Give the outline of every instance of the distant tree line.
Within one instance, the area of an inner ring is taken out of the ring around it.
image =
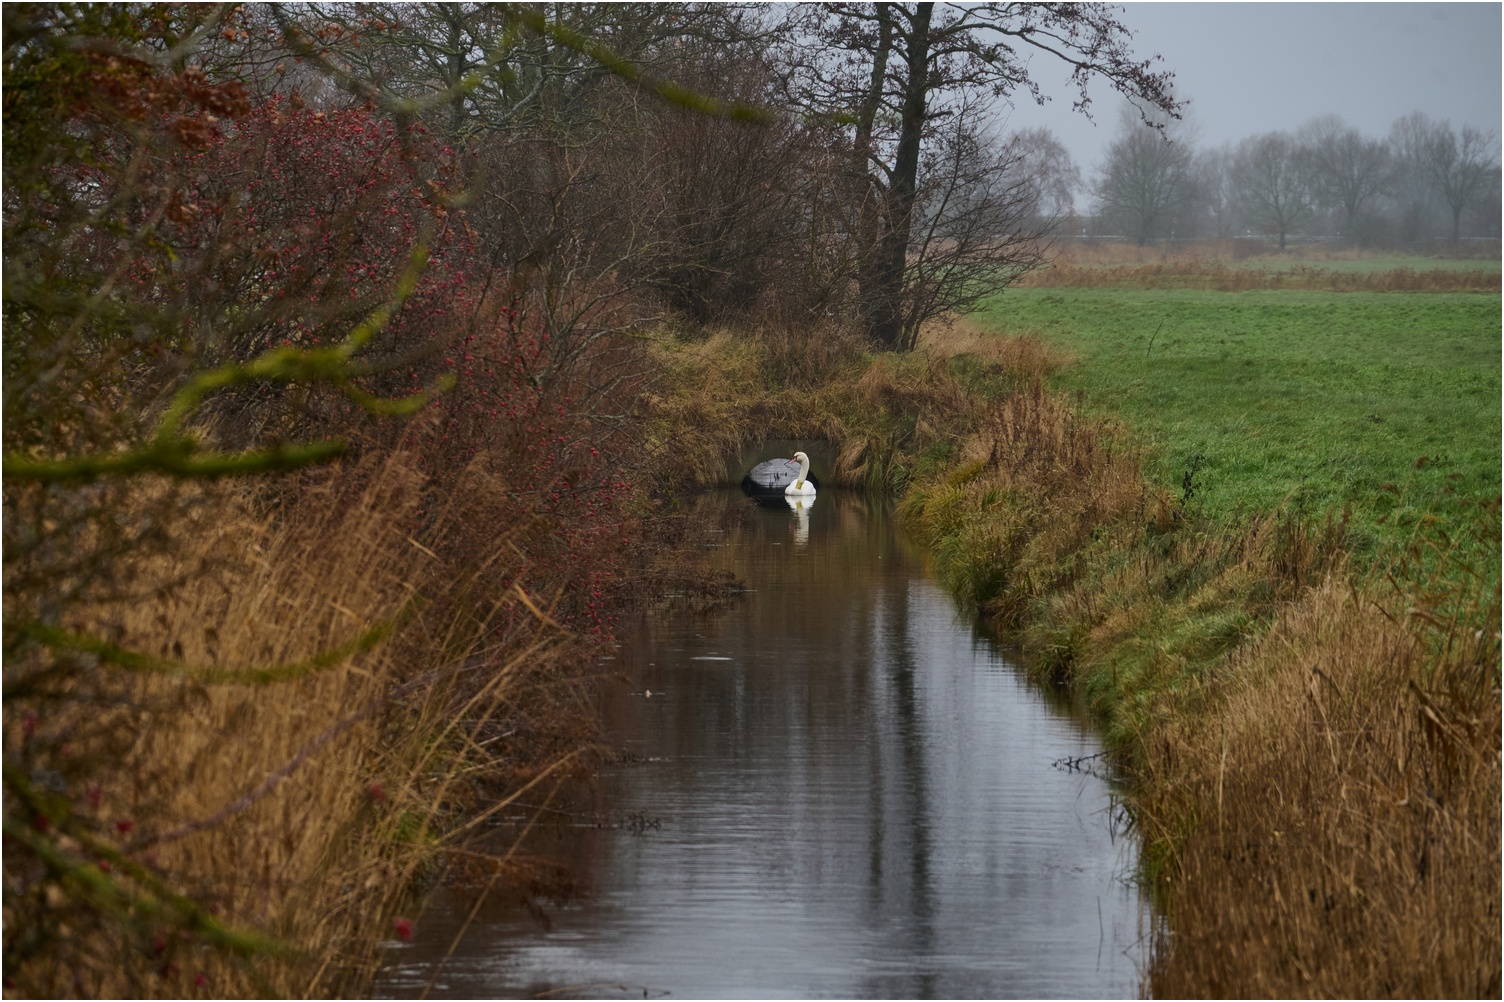
[[[1386,137],[1367,136],[1335,115],[1317,117],[1296,130],[1265,133],[1215,148],[1197,148],[1193,129],[1179,122],[1164,130],[1152,130],[1127,113],[1089,185],[1095,215],[1077,221],[1076,233],[1121,236],[1142,245],[1169,239],[1223,239],[1258,235],[1285,247],[1292,238],[1321,238],[1355,246],[1413,250],[1475,238],[1500,237],[1500,166],[1497,136],[1467,125],[1460,129],[1416,111],[1396,120]]]

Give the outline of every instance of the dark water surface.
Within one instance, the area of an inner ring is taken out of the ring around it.
[[[959,615],[879,501],[833,491],[820,494],[809,512],[756,508],[736,492],[707,496],[695,516],[721,528],[713,558],[753,589],[743,600],[717,615],[667,617],[627,632],[613,669],[623,678],[602,697],[609,743],[630,753],[628,763],[603,771],[592,795],[534,837],[566,860],[590,892],[576,903],[548,908],[549,931],[526,911],[460,886],[439,891],[412,945],[391,949],[378,995],[474,997],[1136,997],[1150,911],[1127,879],[1135,861],[1133,841],[1112,835],[1110,791],[1106,781],[1052,764],[1099,750],[1092,732],[1023,676]],[[503,849],[517,833],[500,831]]]

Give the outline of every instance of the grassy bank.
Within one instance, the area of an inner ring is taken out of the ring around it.
[[[1078,690],[1097,714],[1132,786],[1128,804],[1143,841],[1145,868],[1170,919],[1146,986],[1156,996],[1384,996],[1497,994],[1498,988],[1499,856],[1498,505],[1455,506],[1446,525],[1417,519],[1403,541],[1389,542],[1377,513],[1366,527],[1329,506],[1208,504],[1160,476],[1163,446],[1141,447],[1126,421],[1097,417],[1050,388],[1052,379],[1076,378],[1071,360],[1036,337],[1010,338],[961,328],[930,333],[925,351],[902,359],[839,353],[826,342],[808,365],[779,365],[779,348],[729,338],[665,346],[677,374],[651,405],[686,455],[711,454],[750,434],[826,438],[837,446],[836,483],[881,483],[902,491],[904,519],[934,554],[938,572],[960,599],[1024,646],[1032,672]],[[1370,557],[1360,567],[1351,557],[1355,541]]]
[[[1134,778],[1134,812],[1171,922],[1149,975],[1155,996],[1473,996],[1499,992],[1498,886],[1499,848],[1499,498],[1497,300],[1493,297],[1042,288],[1003,295],[989,319],[1007,332],[1028,331],[1071,360],[1042,377],[1035,392],[1009,398],[967,451],[971,459],[911,490],[904,507],[958,593],[1023,641],[1035,669],[1085,694]]]
[[[1498,993],[1497,882],[1499,856],[1497,518],[1481,520],[1471,538],[1424,537],[1393,557],[1402,575],[1381,578],[1356,572],[1347,560],[1342,525],[1283,512],[1232,524],[1214,522],[1139,478],[1133,452],[1112,448],[1108,429],[1082,421],[1042,389],[1005,402],[995,422],[967,448],[968,462],[911,490],[902,508],[956,591],[1023,642],[1032,670],[1084,693],[1132,781],[1129,802],[1143,840],[1146,870],[1170,919],[1150,972],[1149,991],[1163,996],[1468,996]]]

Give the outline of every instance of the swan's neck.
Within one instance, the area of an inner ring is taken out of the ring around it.
[[[799,476],[796,481],[796,486],[801,489],[804,485],[809,469],[809,460],[806,458],[801,461]]]

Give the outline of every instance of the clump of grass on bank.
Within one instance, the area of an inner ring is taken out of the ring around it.
[[[700,342],[660,337],[652,348],[663,373],[656,391],[642,396],[647,422],[647,451],[664,475],[658,490],[668,496],[681,485],[711,485],[726,478],[725,457],[756,441],[779,438],[819,439],[830,442],[837,450],[836,468],[819,474],[833,485],[900,491],[915,471],[946,462],[954,452],[957,430],[969,428],[976,412],[971,393],[991,384],[1003,367],[993,360],[939,358],[926,353],[869,355],[849,333],[819,331],[800,340],[780,330],[737,335],[725,331]]]
[[[1433,621],[1430,610],[1414,607],[1415,596],[1331,576],[1283,609],[1266,635],[1230,660],[1214,714],[1155,751],[1159,796],[1141,816],[1176,823],[1183,831],[1167,870],[1172,930],[1156,951],[1149,978],[1154,996],[1485,998],[1499,995],[1500,718],[1497,598],[1484,597],[1459,621]]]

